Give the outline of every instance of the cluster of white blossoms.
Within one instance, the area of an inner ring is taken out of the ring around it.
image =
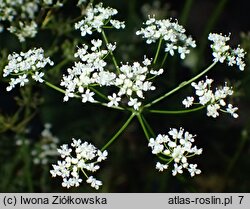
[[[31,154],[33,157],[33,163],[36,164],[46,165],[47,164],[56,156],[58,156],[57,147],[59,140],[56,136],[53,135],[51,131],[51,127],[52,127],[50,123],[46,123],[45,125],[44,123],[44,129],[41,133],[41,136],[39,141],[35,143],[35,145],[31,153]]]
[[[92,176],[88,176],[86,172],[96,172],[100,167],[98,164],[107,158],[108,153],[106,150],[102,152],[103,151],[98,150],[95,146],[87,142],[82,142],[80,138],[77,140],[73,138],[72,140],[71,147],[67,144],[62,145],[58,151],[62,159],[55,164],[57,165],[53,164],[53,170],[50,171],[53,177],[60,176],[63,178],[62,186],[69,188],[73,186],[78,187],[82,181],[79,172],[82,172],[87,179],[86,182],[90,184],[92,188],[98,189],[103,183],[99,180],[98,180]]]
[[[109,53],[107,49],[101,50],[100,48],[102,45],[102,41],[98,39],[99,40],[91,40],[92,46],[89,51],[88,45],[84,44],[77,51],[74,56],[80,58],[80,62],[75,62],[73,67],[67,69],[68,75],[64,75],[60,85],[66,88],[65,92],[64,101],[68,101],[69,97],[74,97],[79,94],[81,94],[84,103],[88,101],[89,102],[94,102],[93,96],[95,92],[91,92],[87,87],[98,83],[102,86],[110,85],[115,77],[115,73],[104,71],[104,67],[108,64],[102,59]]]
[[[39,11],[42,6],[50,6],[54,5],[53,0],[0,0],[0,23],[3,22],[7,21],[10,26],[6,29],[17,36],[20,42],[24,42],[26,38],[30,38],[34,37],[37,33],[37,24],[35,21],[35,19]],[[62,6],[60,0],[58,0],[55,5],[60,6]]]
[[[118,92],[113,92],[107,96],[108,100],[107,106],[118,106],[122,99],[122,97],[128,97],[127,104],[137,110],[138,110],[141,105],[140,99],[144,99],[144,92],[156,89],[148,79],[163,73],[163,68],[157,71],[148,68],[151,64],[151,60],[145,57],[143,63],[135,62],[131,65],[127,64],[121,64],[118,71],[113,72],[108,69],[107,64],[104,59],[110,51],[115,49],[115,45],[111,45],[107,46],[108,50],[104,49],[101,49],[102,45],[102,41],[98,39],[99,40],[91,40],[92,46],[90,47],[85,44],[75,52],[75,56],[80,58],[80,62],[75,62],[73,67],[67,69],[68,74],[63,76],[61,83],[61,86],[66,87],[65,92],[64,101],[68,101],[72,97],[77,97],[81,96],[83,103],[88,102],[97,102],[94,98],[95,93],[89,87],[98,85],[102,87],[107,86],[112,86],[119,89]]]
[[[151,137],[148,146],[152,148],[152,153],[156,155],[160,155],[168,161],[164,164],[157,162],[156,167],[157,170],[162,171],[168,169],[170,163],[172,162],[174,163],[172,171],[172,175],[174,176],[178,174],[182,174],[184,169],[188,170],[192,178],[196,174],[200,174],[201,170],[197,168],[197,164],[189,164],[188,159],[189,158],[202,153],[202,149],[199,149],[195,146],[193,146],[194,138],[195,136],[186,131],[182,128],[179,129],[173,128],[168,132],[168,135],[159,134],[155,139]]]
[[[212,41],[211,47],[213,51],[213,55],[215,63],[216,62],[220,61],[218,62],[224,63],[222,62],[227,62],[228,66],[230,66],[237,65],[241,71],[243,71],[245,67],[245,65],[244,58],[246,53],[243,49],[238,46],[236,49],[232,49],[227,43],[230,39],[230,36],[223,36],[222,34],[210,33],[208,37],[208,40]]]
[[[231,104],[226,104],[225,99],[229,96],[233,95],[233,91],[231,86],[230,88],[225,82],[225,86],[217,88],[213,92],[211,89],[211,85],[213,81],[212,79],[206,78],[206,81],[202,80],[197,83],[193,82],[191,84],[195,90],[195,94],[198,96],[199,100],[199,104],[207,106],[207,116],[211,116],[211,117],[215,118],[219,116],[219,111],[226,112],[230,114],[235,118],[239,117],[237,116],[239,115],[235,112],[239,109],[237,107],[233,107],[233,105]],[[187,108],[193,105],[195,99],[191,96],[188,96],[187,98],[182,101],[183,105]],[[226,106],[227,105],[227,108],[223,109],[221,108]]]
[[[142,28],[136,32],[136,35],[142,35],[142,37],[146,39],[146,43],[149,44],[153,43],[160,39],[162,39],[166,42],[165,45],[165,52],[170,54],[172,56],[174,55],[176,50],[179,54],[181,59],[185,59],[186,55],[190,53],[190,47],[195,49],[196,45],[196,44],[192,37],[185,34],[186,31],[183,26],[179,25],[177,21],[174,22],[170,19],[157,20],[153,17],[149,17],[149,19],[144,23],[145,27],[146,28]]]
[[[105,8],[104,8],[102,3],[100,3],[94,6],[91,4],[87,7],[86,11],[86,15],[84,19],[76,23],[75,24],[75,29],[80,29],[81,33],[81,36],[85,36],[87,34],[92,34],[93,31],[96,31],[100,33],[103,27],[110,23],[113,27],[117,29],[121,29],[125,28],[125,26],[124,22],[123,22],[116,20],[111,19],[111,17],[117,14],[119,12],[117,10],[109,7]]]
[[[45,57],[44,54],[44,50],[41,48],[35,48],[25,52],[21,52],[20,54],[16,53],[15,52],[9,55],[8,56],[8,63],[5,67],[3,71],[3,77],[11,76],[10,80],[9,85],[6,89],[8,91],[12,90],[18,83],[20,86],[24,86],[25,84],[29,82],[29,77],[30,77],[34,80],[41,83],[45,80],[43,80],[44,73],[39,71],[43,68],[48,64],[52,66],[53,65],[54,65],[53,61],[51,61],[49,57]]]
[[[118,87],[119,88],[118,97],[119,98],[124,95],[128,96],[129,98],[128,106],[132,106],[135,110],[138,110],[141,105],[140,99],[144,99],[144,92],[155,90],[155,86],[153,86],[151,82],[148,79],[148,75],[155,76],[157,76],[163,73],[163,69],[159,69],[158,71],[152,70],[147,69],[149,68],[147,67],[151,65],[151,60],[145,57],[143,63],[142,61],[142,65],[138,62],[134,62],[133,65],[125,64],[124,64],[119,68],[120,72],[117,76],[115,80],[114,85]],[[113,98],[117,98],[116,94],[113,94]],[[116,104],[112,105],[118,106],[117,102]],[[110,98],[111,102],[112,104],[112,98],[111,100]]]

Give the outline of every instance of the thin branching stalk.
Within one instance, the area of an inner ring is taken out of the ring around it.
[[[110,140],[102,147],[101,151],[107,150],[105,149],[108,148],[118,137],[127,127],[130,123],[134,117],[135,115],[135,113],[132,113],[131,115],[123,125]]]
[[[180,84],[175,88],[168,92],[162,96],[145,105],[144,107],[149,107],[159,102],[167,97],[171,95],[182,88],[196,80],[205,74],[211,69],[214,67],[217,62],[213,62],[210,66],[200,73],[194,77],[187,81],[185,81]]]

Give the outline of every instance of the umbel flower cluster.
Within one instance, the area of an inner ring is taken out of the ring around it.
[[[36,49],[36,48],[30,50],[26,52],[21,52],[20,54],[16,53],[10,54],[8,57],[8,65],[4,68],[3,73],[4,71],[3,77],[12,76],[15,78],[11,78],[9,85],[6,90],[8,91],[12,90],[18,83],[21,87],[22,86],[29,82],[29,77],[30,77],[34,80],[41,83],[45,80],[43,80],[44,72],[39,71],[43,68],[48,64],[52,66],[53,65],[54,65],[53,61],[51,61],[49,57],[44,57],[44,50],[41,48]]]
[[[244,58],[246,53],[245,53],[243,49],[238,46],[236,49],[232,49],[227,43],[230,39],[230,37],[228,36],[224,36],[221,34],[210,33],[208,37],[208,40],[212,41],[211,47],[213,51],[214,61],[224,63],[222,62],[227,62],[228,66],[230,66],[237,65],[241,71],[243,71],[245,67],[245,65]]]
[[[75,25],[75,29],[80,29],[81,33],[81,36],[85,36],[87,34],[91,35],[94,30],[95,30],[100,33],[101,32],[103,27],[110,23],[113,27],[117,29],[121,29],[125,28],[125,23],[118,20],[114,20],[110,18],[118,13],[118,11],[117,10],[109,7],[105,8],[104,8],[102,3],[100,3],[94,7],[90,4],[86,11],[86,17],[82,20],[76,23]]]
[[[203,106],[207,106],[207,116],[215,118],[219,116],[219,112],[218,111],[226,112],[230,114],[235,118],[237,118],[238,116],[239,115],[235,112],[239,109],[237,107],[233,107],[233,105],[229,103],[226,109],[226,110],[221,109],[221,108],[226,106],[226,102],[225,101],[226,97],[233,95],[233,92],[232,87],[227,86],[227,83],[225,83],[225,86],[217,88],[214,92],[211,89],[211,85],[213,81],[213,79],[206,78],[206,81],[202,80],[197,83],[193,82],[191,84],[195,90],[196,97],[197,95],[199,99],[199,104]],[[187,98],[182,101],[183,105],[187,108],[193,105],[194,101],[196,103],[193,96],[188,96]]]
[[[134,118],[137,118],[146,137],[149,141],[148,146],[152,149],[152,153],[161,159],[156,164],[157,171],[163,171],[171,167],[173,176],[181,174],[186,170],[193,176],[202,173],[196,164],[190,163],[190,157],[202,154],[202,150],[193,144],[195,136],[181,128],[173,128],[166,134],[155,134],[150,125],[143,116],[145,111],[149,113],[160,113],[167,114],[172,111],[164,110],[153,110],[152,106],[190,84],[195,89],[195,95],[186,97],[182,102],[186,109],[173,111],[180,113],[197,111],[203,108],[207,109],[207,116],[217,118],[221,112],[228,113],[237,119],[237,108],[228,102],[228,97],[233,95],[232,87],[225,83],[223,87],[212,88],[213,79],[198,80],[217,64],[226,62],[229,66],[237,65],[242,72],[245,68],[244,57],[246,53],[239,45],[235,50],[228,45],[229,37],[214,33],[209,34],[208,40],[212,41],[211,48],[213,52],[213,63],[197,75],[182,83],[170,91],[145,104],[146,95],[156,90],[156,82],[154,78],[162,75],[165,70],[165,59],[168,54],[172,56],[178,53],[181,59],[185,59],[196,45],[191,36],[186,35],[186,30],[176,20],[168,19],[158,20],[152,15],[135,34],[146,40],[147,44],[159,44],[149,48],[156,51],[154,59],[148,58],[145,54],[142,60],[123,63],[117,63],[116,54],[117,43],[109,42],[105,32],[106,28],[124,29],[125,23],[111,18],[117,14],[117,10],[109,7],[104,7],[102,3],[95,5],[90,3],[87,7],[83,17],[74,24],[76,31],[80,30],[81,38],[93,34],[103,37],[93,39],[78,46],[74,55],[75,59],[73,64],[67,68],[61,79],[60,86],[56,86],[45,79],[46,71],[42,70],[47,66],[54,64],[49,57],[45,57],[43,49],[39,48],[31,49],[27,52],[13,53],[8,56],[8,62],[3,71],[3,76],[7,78],[9,83],[7,91],[11,90],[17,85],[24,86],[31,80],[44,84],[64,94],[63,101],[65,102],[73,98],[81,99],[82,103],[90,102],[117,109],[131,114],[129,118],[100,151],[90,143],[80,140],[72,139],[72,143],[63,145],[57,150],[61,158],[50,172],[53,177],[59,176],[63,178],[62,186],[67,188],[78,187],[83,180],[80,173],[86,178],[86,182],[97,190],[103,183],[87,173],[99,170],[99,163],[107,158],[107,148],[113,143],[126,128]],[[160,65],[157,61],[159,52],[163,47],[165,56]],[[83,0],[79,0],[77,4],[82,4]],[[156,66],[164,66],[158,68]]]
[[[102,152],[103,151],[98,150],[95,146],[90,143],[86,142],[82,142],[80,138],[77,140],[73,138],[72,140],[71,147],[67,144],[62,145],[58,151],[62,159],[62,160],[58,161],[57,164],[52,165],[54,169],[50,171],[53,177],[60,176],[63,178],[62,186],[69,188],[73,186],[78,187],[82,181],[79,172],[82,172],[87,180],[85,182],[89,183],[93,188],[98,189],[103,183],[92,176],[88,176],[86,172],[96,172],[100,167],[98,164],[107,158],[108,153],[106,150]]]
[[[122,100],[122,97],[128,97],[127,105],[132,107],[137,111],[141,105],[140,99],[144,99],[144,92],[156,89],[152,84],[152,82],[148,80],[150,77],[159,75],[163,73],[163,69],[156,71],[148,68],[151,64],[151,59],[145,58],[141,65],[139,62],[134,62],[133,65],[125,64],[121,64],[118,72],[108,69],[107,64],[104,60],[104,57],[107,56],[110,51],[115,49],[115,45],[109,44],[106,49],[101,49],[103,42],[99,40],[91,40],[92,47],[89,47],[84,43],[74,56],[80,58],[80,62],[75,62],[73,67],[68,69],[68,75],[64,75],[60,85],[66,88],[65,93],[64,101],[68,101],[69,97],[76,97],[80,95],[83,103],[88,102],[97,102],[93,97],[95,93],[91,91],[91,86],[95,86],[98,85],[102,87],[113,86],[117,88],[118,92],[113,92],[106,97],[108,101],[107,106],[119,106],[119,104]]]
[[[152,148],[152,153],[156,155],[160,155],[164,156],[168,159],[167,163],[163,164],[158,161],[156,165],[156,170],[163,171],[169,167],[169,163],[174,162],[174,167],[172,171],[173,176],[177,175],[178,173],[182,174],[184,169],[188,170],[192,178],[196,174],[200,174],[201,170],[197,168],[197,164],[189,164],[188,159],[189,158],[202,153],[202,149],[198,149],[197,147],[192,145],[195,136],[186,131],[182,128],[179,129],[173,128],[168,132],[168,135],[163,134],[165,135],[159,134],[155,139],[151,137],[148,146]]]
[[[172,57],[174,55],[176,50],[180,55],[180,59],[185,59],[186,55],[190,53],[190,49],[188,48],[195,48],[196,44],[192,37],[185,34],[186,30],[182,27],[184,26],[179,25],[177,21],[173,22],[172,19],[157,20],[153,17],[149,17],[149,19],[143,24],[147,26],[136,32],[136,35],[142,35],[142,37],[146,39],[146,43],[149,44],[154,43],[158,40],[161,39],[165,41],[165,52],[169,53]]]

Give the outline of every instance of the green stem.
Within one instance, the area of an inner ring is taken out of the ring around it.
[[[145,126],[149,132],[152,137],[155,137],[155,134],[152,128],[147,121],[143,115],[141,113],[141,117],[145,125]]]
[[[150,133],[150,128],[152,132],[152,136],[155,137],[155,135],[152,130],[148,123],[146,121],[142,114],[137,114],[137,119],[138,117],[139,123],[140,123],[144,133],[148,141],[150,140],[150,138],[147,128],[148,125],[150,127],[149,131]],[[156,156],[163,161],[167,161],[168,163],[168,159],[166,159],[162,156],[160,155],[162,154],[157,154]]]
[[[112,51],[111,50],[109,51],[112,58],[112,60],[114,64],[117,71],[120,72],[120,70],[118,66],[117,62],[114,55]],[[105,33],[103,29],[101,32],[106,45],[110,44],[109,43],[109,42]]]
[[[62,89],[47,81],[45,81],[45,84],[55,90],[60,92],[64,94],[66,93],[66,91]],[[90,87],[90,89],[101,97],[105,99],[106,100],[108,100],[108,98],[100,92],[95,89],[92,87]],[[97,101],[93,103],[95,104],[99,104],[103,106],[108,107],[108,106],[107,105],[107,104]],[[121,110],[125,110],[125,109],[121,107],[112,106],[108,108],[111,108]],[[74,94],[74,97],[78,98],[82,98],[78,95]]]
[[[155,138],[155,134],[152,129],[151,127],[146,120],[144,116],[140,113],[141,114],[137,114],[137,119],[138,117],[139,123],[140,123],[144,133],[148,141],[149,141],[151,137],[150,136],[149,134],[151,134],[151,136]],[[163,161],[170,163],[171,161],[170,159],[170,162],[168,158],[167,160],[164,156],[161,155],[163,154],[157,154],[156,156]]]
[[[45,84],[50,87],[57,91],[58,91],[64,94],[66,93],[66,91],[62,89],[59,87],[58,87],[51,83],[47,81],[44,81]]]
[[[156,64],[158,57],[161,46],[163,38],[161,37],[159,41],[157,49],[153,62],[153,64]]]
[[[123,125],[110,140],[102,147],[101,151],[103,151],[113,143],[117,138],[126,128],[130,123],[133,118],[134,118],[135,114],[136,113],[132,113],[130,117],[128,119]]]
[[[89,87],[90,91],[91,90],[99,96],[104,99],[108,101],[110,100],[103,94],[94,88],[93,87]]]
[[[141,114],[137,114],[137,119],[138,117],[139,123],[140,123],[144,133],[148,141],[150,138],[150,137],[145,124],[144,122]]]
[[[191,109],[179,110],[172,110],[174,111],[170,110],[172,111],[164,110],[150,110],[148,111],[152,113],[167,114],[182,114],[194,112],[202,109],[206,107],[207,106],[202,106],[195,108]]]
[[[122,107],[118,106],[110,106],[110,107],[106,104],[108,103],[102,103],[97,101],[96,103],[95,101],[95,104],[99,104],[106,107],[119,110],[125,111],[126,109]]]
[[[160,68],[162,68],[167,58],[168,54],[169,53],[165,53],[163,60],[161,64]]]
[[[162,100],[171,95],[182,88],[191,83],[205,74],[212,68],[214,67],[217,62],[213,62],[212,64],[203,71],[194,77],[187,81],[185,81],[180,84],[175,88],[168,92],[162,96],[149,103],[144,106],[144,107],[148,107],[152,106],[152,105],[157,103]]]
[[[115,27],[111,26],[103,26],[104,29],[113,29]]]
[[[88,179],[88,176],[82,167],[81,170],[85,177]]]

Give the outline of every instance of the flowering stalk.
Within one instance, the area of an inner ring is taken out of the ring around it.
[[[151,113],[164,114],[182,114],[194,112],[202,109],[206,107],[207,106],[199,106],[199,107],[191,109],[179,110],[159,110],[151,109],[147,110]]]
[[[102,98],[107,101],[109,101],[109,99],[103,94],[101,92],[90,86],[89,89],[94,92]]]
[[[135,115],[135,113],[132,113],[130,117],[128,119],[123,125],[110,140],[101,148],[101,152],[102,151],[109,147],[118,137],[126,128],[130,123],[134,117]]]
[[[161,63],[161,67],[160,65],[161,69],[165,63],[166,60],[168,56],[168,53],[165,53],[164,57]]]
[[[150,136],[147,130],[146,125],[143,120],[141,113],[137,114],[138,121],[140,122],[142,128],[145,135],[148,141],[150,138]]]
[[[105,107],[114,109],[122,111],[126,111],[129,109],[122,108],[124,107],[116,106],[108,106],[108,104],[106,103],[104,103],[96,101],[94,104],[99,104]]]
[[[51,83],[47,81],[44,81],[45,84],[51,88],[55,90],[64,94],[66,93],[66,91],[62,89],[59,87],[58,87]]]
[[[113,62],[118,73],[119,71],[120,73],[120,70],[118,66],[117,62],[113,53],[112,50],[109,50],[109,52],[111,56]],[[105,33],[103,29],[101,32],[103,39],[104,40],[106,45],[108,46],[109,44],[109,42]]]
[[[47,81],[44,81],[45,84],[49,87],[55,90],[64,94],[67,92],[63,89]],[[123,110],[124,111],[125,109],[121,107],[117,106],[112,106],[110,107],[105,103],[100,102],[96,101],[95,103],[99,104],[103,106],[119,110]],[[106,99],[106,96],[104,95],[103,94],[92,87],[90,87],[91,90],[103,98]],[[78,95],[74,94],[74,97],[77,98],[82,98]]]
[[[143,114],[140,114],[140,115],[142,119],[142,121],[145,125],[146,129],[147,129],[149,134],[151,135],[149,136],[155,137],[155,134],[152,128],[147,121]]]
[[[144,107],[148,107],[147,108],[159,102],[167,97],[171,95],[182,88],[196,80],[205,74],[211,69],[214,67],[217,62],[213,62],[210,66],[200,73],[194,77],[187,81],[185,81],[178,85],[177,87],[172,90],[168,92],[162,96],[145,105]]]
[[[151,139],[150,134],[153,137],[155,137],[155,134],[151,127],[148,123],[143,115],[144,114],[138,114],[137,117],[139,122],[148,141],[150,141],[150,137]],[[157,156],[160,160],[165,161],[169,161],[160,154],[157,154]]]
[[[157,49],[153,62],[153,64],[156,64],[160,50],[162,44],[163,38],[160,38],[159,41]]]

